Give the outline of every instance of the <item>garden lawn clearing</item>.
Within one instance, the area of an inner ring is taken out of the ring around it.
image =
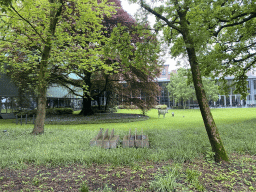
[[[45,125],[45,134],[37,136],[31,135],[32,125],[17,125],[11,120],[0,120],[0,154],[1,158],[0,165],[0,186],[2,191],[33,191],[37,190],[68,191],[76,191],[83,188],[88,188],[92,191],[101,190],[110,191],[110,189],[118,191],[155,191],[168,184],[167,189],[181,191],[233,191],[248,191],[256,189],[256,161],[255,157],[256,151],[256,127],[255,108],[241,109],[214,109],[212,112],[225,147],[231,158],[231,164],[215,164],[208,139],[199,110],[170,110],[165,118],[158,118],[157,110],[150,110],[147,114],[150,118],[145,121],[125,123],[110,123],[70,125]],[[100,128],[109,129],[115,129],[115,135],[119,135],[121,139],[131,129],[143,129],[143,132],[149,136],[150,148],[135,148],[123,149],[120,144],[116,149],[105,150],[98,147],[90,147],[89,142],[98,132]],[[140,113],[140,110],[118,110],[122,113]],[[170,116],[172,112],[176,113],[174,117]]]

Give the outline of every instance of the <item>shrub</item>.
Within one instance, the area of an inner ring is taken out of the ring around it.
[[[33,115],[36,115],[37,110],[35,109],[33,110],[27,110],[16,113],[16,114],[18,117],[19,119],[22,115],[24,117],[27,113],[28,117],[33,117]]]
[[[182,106],[173,106],[172,109],[184,109],[184,107]],[[186,105],[185,109],[189,109],[188,105],[187,107]]]
[[[125,109],[124,106],[125,105],[118,105],[117,108],[120,109]]]
[[[167,105],[157,105],[153,108],[158,109],[167,109]]]
[[[73,109],[71,108],[49,108],[51,109],[46,109],[46,115],[60,115],[73,114]]]
[[[58,115],[73,114],[73,109],[71,108],[50,108],[46,109],[46,116],[54,115]],[[36,109],[32,110],[28,110],[17,113],[17,115],[20,119],[21,115],[24,116],[25,116],[27,113],[28,117],[33,117],[33,115],[36,115],[37,111]]]
[[[118,109],[137,109],[139,108],[135,105],[118,105]]]

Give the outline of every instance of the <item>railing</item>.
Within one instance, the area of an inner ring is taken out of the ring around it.
[[[19,120],[18,115],[16,115],[16,124],[17,126],[20,122],[21,126],[23,124],[23,119],[26,121],[24,123],[27,124],[28,122],[28,115],[26,115],[28,114],[24,115],[24,119],[22,114]],[[32,120],[32,124],[34,124],[35,120],[35,115],[33,115]]]

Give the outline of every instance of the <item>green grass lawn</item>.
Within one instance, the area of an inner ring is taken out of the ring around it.
[[[162,116],[158,118],[157,110],[150,110],[147,114],[151,119],[137,122],[123,123],[90,124],[72,125],[45,125],[45,134],[38,136],[29,135],[34,125],[16,125],[13,120],[0,120],[0,136],[1,140],[0,147],[2,150],[0,152],[1,158],[0,167],[3,167],[20,164],[24,162],[32,162],[38,164],[45,164],[88,163],[99,163],[130,164],[139,161],[150,160],[157,161],[171,159],[182,161],[194,158],[205,152],[206,150],[210,150],[210,146],[199,110],[170,110],[165,119]],[[252,154],[256,154],[256,135],[255,128],[256,120],[255,116],[256,112],[256,108],[241,108],[237,109],[213,109],[212,112],[219,130],[225,146],[228,153],[237,152],[248,152]],[[90,147],[89,142],[98,132],[100,128],[112,130],[114,128],[117,135],[122,139],[124,135],[128,134],[129,128],[133,131],[137,128],[140,132],[141,128],[149,136],[150,144],[150,148],[146,149],[134,149],[136,148],[127,149],[119,148],[110,150],[106,150],[96,147]],[[126,113],[140,113],[140,110],[120,110],[117,112]],[[174,112],[174,118],[170,113]],[[2,131],[7,130],[7,132]]]
[[[103,189],[103,185],[96,184],[103,181],[109,184],[109,178],[113,185],[126,186],[127,181],[121,181],[122,177],[130,181],[130,190],[135,186],[137,191],[152,190],[171,191],[175,189],[179,191],[219,191],[242,191],[253,191],[256,187],[255,183],[256,179],[256,108],[231,108],[227,109],[212,109],[212,113],[227,151],[232,158],[230,166],[212,165],[213,157],[208,139],[199,110],[170,110],[166,117],[158,117],[157,110],[153,109],[148,112],[149,120],[126,123],[109,123],[70,125],[45,125],[45,134],[36,136],[30,134],[33,128],[32,124],[15,125],[15,120],[0,120],[0,183],[7,192],[12,189],[22,176],[22,183],[18,185],[27,190],[36,190],[40,189],[49,190],[49,185],[57,191],[72,187],[77,189],[77,182],[85,190],[89,187],[94,190],[100,187],[101,191],[112,191],[108,186]],[[98,132],[100,128],[112,130],[114,127],[116,135],[122,137],[127,134],[130,128],[134,134],[135,127],[149,136],[150,148],[119,148],[106,150],[98,147],[90,147],[89,142]],[[20,176],[7,177],[5,173],[10,168],[16,171],[22,168],[24,171],[19,172]],[[138,110],[118,110],[118,113],[142,113]],[[68,169],[64,175],[59,174],[54,176],[56,171],[60,173],[61,169]],[[49,177],[43,176],[43,170],[48,170]],[[55,178],[64,181],[59,185],[55,182]],[[27,174],[34,172],[38,174],[30,178]],[[83,177],[89,181],[88,185],[84,181]],[[66,177],[73,179],[71,184]],[[123,191],[116,186],[116,191]],[[78,176],[67,176],[68,173]],[[91,176],[85,177],[86,172]],[[110,171],[103,174],[106,169]],[[141,186],[137,186],[138,180]],[[124,170],[119,172],[118,168]],[[112,166],[106,168],[105,165]],[[145,188],[145,183],[149,184]],[[174,111],[174,117],[171,116]],[[144,168],[142,164],[146,164]]]

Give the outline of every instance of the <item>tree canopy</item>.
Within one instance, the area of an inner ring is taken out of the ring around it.
[[[247,25],[251,29],[255,28],[255,2],[250,0],[246,1],[240,1],[234,0],[230,1],[220,0],[222,1],[201,0],[197,1],[191,0],[170,0],[159,6],[155,7],[151,7],[146,4],[144,0],[130,0],[134,2],[139,2],[144,9],[156,16],[157,21],[154,27],[157,31],[162,30],[164,35],[163,40],[172,45],[170,51],[171,55],[175,57],[180,55],[187,56],[191,70],[197,98],[206,129],[215,157],[215,161],[229,161],[210,110],[202,81],[202,75],[211,75],[213,76],[222,74],[237,74],[236,77],[244,86],[246,82],[244,72],[242,72],[254,66],[255,62],[253,61],[239,67],[239,65],[231,65],[236,62],[242,64],[246,57],[251,59],[254,55],[252,51],[252,46],[254,46],[255,32],[248,33],[241,25]],[[225,44],[233,49],[218,48]],[[239,51],[241,46],[244,51]],[[250,41],[242,41],[243,38]],[[246,90],[242,87],[241,91]],[[237,43],[238,46],[232,46]],[[232,70],[238,70],[236,73]],[[227,60],[227,65],[224,64]]]
[[[37,86],[36,91],[38,98],[37,118],[35,124],[33,134],[39,134],[44,132],[44,126],[46,99],[46,91],[52,68],[54,66],[61,69],[66,69],[67,62],[73,59],[79,61],[79,69],[85,69],[90,68],[91,70],[100,65],[104,67],[105,64],[99,58],[104,52],[100,45],[106,41],[101,31],[103,27],[101,23],[103,15],[110,16],[111,12],[115,11],[108,3],[104,2],[98,3],[91,0],[72,0],[68,1],[62,0],[57,0],[31,1],[25,0],[23,1],[3,4],[1,11],[6,10],[1,17],[0,29],[1,45],[0,43],[1,57],[7,65],[12,67],[13,70],[32,70],[31,77],[32,75]],[[94,46],[93,50],[90,46]]]
[[[183,99],[183,106],[185,109],[186,105],[186,101],[193,99],[193,101],[196,97],[195,93],[195,89],[193,85],[189,80],[191,77],[191,72],[183,68],[179,68],[176,73],[172,73],[171,72],[170,81],[167,86],[168,91],[172,94],[169,96],[174,98],[176,104],[179,100]],[[215,80],[211,80],[210,78],[203,78],[202,80],[208,101],[217,101],[218,99],[219,87],[220,86],[216,85]]]
[[[143,110],[148,109],[155,104],[159,90],[158,85],[154,81],[160,70],[159,54],[160,50],[159,43],[154,35],[150,31],[147,25],[140,25],[126,12],[122,9],[120,0],[112,0],[113,6],[115,6],[116,12],[110,17],[104,16],[102,22],[102,34],[107,40],[101,44],[104,50],[104,54],[101,54],[100,59],[106,65],[102,66],[98,66],[92,69],[88,68],[79,68],[79,63],[80,61],[73,58],[66,65],[70,72],[63,71],[59,73],[53,73],[53,79],[59,84],[64,86],[69,89],[71,93],[76,94],[76,88],[82,88],[84,93],[78,95],[83,97],[83,108],[80,114],[87,115],[91,115],[93,112],[91,108],[91,99],[95,100],[99,103],[99,97],[106,93],[107,101],[120,99],[123,104],[133,103]],[[69,74],[73,73],[76,74],[76,79],[72,78]],[[144,100],[140,98],[141,93],[145,95]],[[151,86],[151,90],[147,88]]]

